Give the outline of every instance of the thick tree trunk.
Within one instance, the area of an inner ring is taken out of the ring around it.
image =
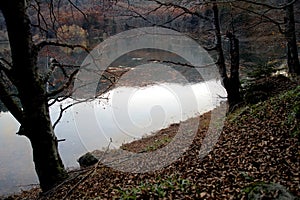
[[[13,84],[15,85],[18,91],[18,96],[22,105],[22,117],[20,134],[23,134],[29,138],[33,149],[33,159],[35,164],[35,168],[39,179],[42,190],[46,191],[53,187],[53,186],[67,177],[67,174],[65,170],[58,151],[57,142],[50,119],[45,88],[44,83],[38,73],[36,64],[37,58],[37,54],[35,46],[32,41],[32,37],[30,27],[30,21],[27,15],[26,10],[25,1],[13,0],[1,0],[0,7],[6,22],[12,57],[13,64],[12,69]]]
[[[300,67],[298,55],[298,50],[296,37],[295,28],[294,9],[294,5],[292,4],[286,8],[286,15],[285,22],[286,26],[285,35],[287,42],[287,61],[289,72],[289,73],[294,74],[300,75]],[[290,1],[291,0],[288,0],[288,4]]]
[[[31,110],[27,117],[26,114],[24,118],[26,122],[27,120],[25,131],[26,135],[30,140],[33,151],[33,158],[35,165],[35,169],[39,178],[40,185],[43,191],[47,191],[53,187],[56,184],[64,180],[67,176],[66,172],[58,151],[58,145],[56,137],[53,130],[49,116],[48,107],[45,105],[38,105],[35,103],[37,109]]]

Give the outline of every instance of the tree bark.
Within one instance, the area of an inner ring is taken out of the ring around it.
[[[222,45],[222,40],[220,26],[219,16],[219,12],[217,3],[213,3],[213,8],[212,6],[214,20],[213,20],[215,31],[216,42],[215,47],[218,54],[218,58],[216,63],[219,69],[220,74],[223,82],[225,85],[225,81],[226,83],[228,77],[227,75],[225,61]]]
[[[37,51],[35,46],[32,41],[32,37],[30,27],[30,21],[26,11],[25,1],[13,0],[1,0],[0,4],[0,8],[5,19],[11,49],[12,63],[12,69],[13,83],[16,87],[18,91],[18,96],[22,105],[22,117],[21,126],[22,128],[21,133],[29,138],[33,151],[33,159],[35,164],[35,168],[39,179],[41,188],[44,192],[52,188],[53,186],[67,177],[67,173],[59,155],[57,141],[51,122],[49,112],[47,97],[43,81],[39,75],[37,69]]]
[[[230,77],[228,77],[226,67],[224,54],[222,46],[222,40],[221,33],[219,16],[219,12],[217,3],[213,3],[213,8],[212,6],[214,20],[214,24],[216,41],[216,45],[215,47],[218,54],[218,58],[216,63],[219,69],[220,74],[225,88],[227,92],[228,97],[227,97],[229,105],[229,109],[233,108],[237,103],[241,101],[240,93],[239,91],[240,87],[239,74],[239,43],[238,39],[234,37],[235,36],[231,34],[229,39],[230,41],[230,48],[231,62]]]
[[[296,37],[294,13],[294,4],[292,4],[288,6],[287,5],[286,9],[285,26],[286,24],[285,37],[287,41],[287,61],[289,72],[289,73],[294,74],[300,75],[300,67],[298,55],[298,50]],[[288,3],[291,1],[289,0],[286,2]]]
[[[226,89],[228,93],[228,95],[229,107],[233,108],[232,107],[241,101],[240,91],[239,68],[239,63],[240,59],[239,52],[239,41],[235,36],[235,35],[229,32],[225,35],[228,37],[230,45],[230,57],[231,63],[230,72],[230,76],[227,81],[226,84]]]

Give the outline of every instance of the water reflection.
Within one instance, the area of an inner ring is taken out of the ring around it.
[[[1,147],[0,156],[0,194],[8,194],[6,193],[17,191],[18,187],[23,186],[20,188],[26,188],[25,185],[37,183],[37,178],[34,169],[34,165],[32,159],[32,153],[29,140],[24,137],[18,136],[15,134],[18,130],[19,125],[17,121],[13,118],[11,114],[7,112],[8,113],[0,113],[0,143]]]
[[[65,112],[62,119],[55,129],[58,139],[66,139],[66,141],[59,143],[59,149],[64,163],[68,168],[78,167],[76,160],[78,157],[87,151],[98,149],[106,148],[111,138],[113,142],[111,148],[118,148],[122,143],[129,142],[142,137],[148,134],[169,126],[171,123],[175,123],[206,112],[217,106],[221,101],[220,96],[226,96],[226,93],[219,81],[212,80],[205,84],[201,83],[191,85],[167,84],[153,85],[141,88],[127,87],[118,87],[107,93],[101,97],[107,100],[96,99],[92,101],[77,104]],[[38,182],[34,170],[34,166],[32,160],[32,154],[29,141],[25,137],[15,136],[19,125],[9,113],[0,113],[0,145],[5,151],[0,151],[0,156],[1,160],[0,165],[0,195],[17,191],[20,185],[26,185]],[[51,117],[54,122],[57,118],[60,111],[60,105],[66,106],[77,101],[69,98],[64,101],[56,104],[51,107]],[[208,88],[216,88],[212,97]],[[211,83],[210,87],[206,86]]]

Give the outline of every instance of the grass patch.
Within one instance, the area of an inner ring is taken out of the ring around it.
[[[178,191],[182,193],[187,193],[188,195],[188,188],[189,188],[191,184],[189,180],[174,175],[166,178],[162,178],[160,177],[156,178],[154,182],[147,182],[149,181],[142,182],[138,185],[137,186],[126,189],[120,188],[115,189],[117,199],[130,200],[139,199],[158,198],[162,198],[167,197],[169,193],[175,192]]]
[[[289,101],[289,104],[287,104],[287,117],[285,121],[284,120],[284,124],[290,127],[290,132],[292,136],[297,137],[295,136],[299,137],[300,135],[300,85],[293,90],[289,91],[281,96],[281,100],[284,101]]]
[[[144,151],[147,152],[154,151],[164,146],[169,143],[172,139],[173,138],[165,137],[163,138],[162,138],[156,141],[145,148]]]

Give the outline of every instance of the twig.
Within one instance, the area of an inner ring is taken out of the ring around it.
[[[103,159],[105,154],[107,153],[112,142],[112,138],[110,138],[110,141],[105,151],[102,155],[102,156],[91,170],[88,174],[87,174],[74,185],[67,193],[63,198],[62,200],[65,200],[74,190],[75,188],[76,190],[76,187],[92,174],[95,172],[100,162],[102,162]]]
[[[70,0],[67,1],[78,11],[82,14],[87,22],[89,22],[88,18],[87,20],[87,15],[77,6]]]
[[[50,190],[42,194],[44,196],[46,196],[52,193],[57,189],[60,188],[60,187],[68,182],[69,182],[75,179],[82,174],[89,170],[90,169],[81,169],[77,171],[81,172],[77,174],[77,175],[67,179],[56,186]]]
[[[88,53],[90,53],[88,49],[85,46],[81,45],[75,45],[63,43],[50,41],[43,41],[36,45],[37,52],[38,51],[39,51],[45,47],[46,46],[51,46],[64,47],[72,49],[72,50],[76,48],[80,48],[84,50]]]
[[[50,190],[44,193],[43,192],[43,196],[46,196],[52,193],[59,188],[68,182],[69,182],[75,179],[81,175],[89,171],[90,171],[86,176],[79,180],[80,181],[75,184],[72,189],[68,191],[68,193],[64,196],[63,200],[67,198],[68,194],[69,196],[73,190],[83,181],[91,174],[95,171],[99,164],[102,160],[104,156],[107,152],[108,151],[110,146],[112,142],[112,140],[110,137],[110,142],[107,147],[106,151],[104,152],[102,156],[99,160],[95,165],[93,168],[86,168],[70,171],[73,172],[79,172],[78,174],[72,177],[67,179],[56,186]]]
[[[54,130],[57,124],[58,124],[61,119],[63,115],[63,112],[70,108],[71,107],[77,104],[82,103],[87,101],[89,100],[80,100],[82,101],[78,101],[70,104],[63,108],[61,104],[60,107],[60,113],[58,119],[54,122],[53,127]]]
[[[147,61],[151,62],[155,62],[164,63],[176,65],[187,67],[192,68],[204,68],[215,65],[215,63],[208,64],[201,66],[197,66],[186,63],[177,62],[171,61],[166,61],[154,59],[150,59]]]
[[[283,22],[279,22],[275,20],[270,17],[255,11],[245,8],[242,7],[236,4],[231,4],[235,7],[242,10],[246,11],[255,15],[260,16],[260,18],[263,18],[268,21],[276,25],[278,28],[280,32],[280,33],[285,34],[285,32],[282,28],[281,25],[285,23]]]
[[[52,92],[47,94],[47,97],[51,97],[57,95],[62,92],[66,89],[70,87],[73,82],[75,76],[75,74],[76,76],[79,71],[79,69],[77,69],[73,71],[68,80],[63,86]]]

